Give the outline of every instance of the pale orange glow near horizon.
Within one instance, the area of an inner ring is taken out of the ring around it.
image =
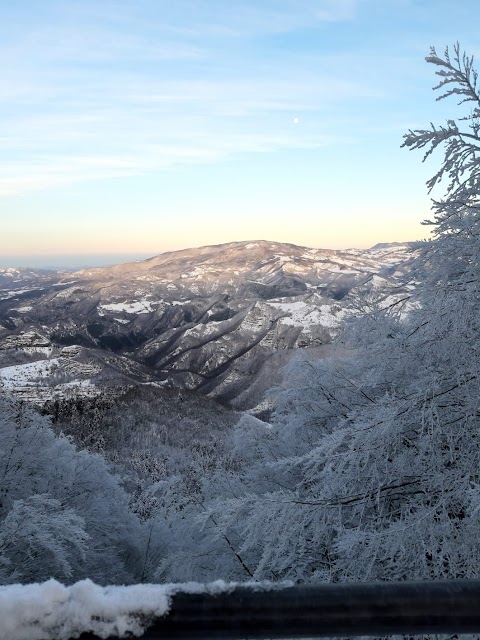
[[[96,226],[95,230],[73,227],[67,235],[60,229],[52,230],[39,242],[37,229],[5,231],[0,239],[0,254],[4,257],[38,255],[44,256],[69,255],[147,254],[152,256],[163,252],[238,241],[267,240],[325,249],[368,248],[380,242],[405,242],[423,239],[429,235],[429,229],[418,222],[405,222],[404,216],[390,217],[375,217],[374,224],[354,225],[352,220],[345,219],[349,224],[314,225],[313,220],[311,228],[298,228],[292,218],[282,221],[281,217],[276,225],[272,225],[270,219],[264,222],[260,219],[256,225],[243,225],[241,219],[233,219],[229,225],[207,226],[198,221],[184,229],[170,221],[168,225],[159,223],[114,231],[109,226]]]
[[[0,26],[5,30],[0,49],[5,70],[1,86],[2,140],[0,147],[0,261],[13,257],[130,254],[155,255],[166,251],[238,241],[262,239],[326,249],[366,248],[379,243],[414,241],[428,237],[430,229],[420,226],[432,207],[425,182],[438,171],[438,153],[422,164],[422,154],[401,147],[406,131],[450,119],[460,112],[453,101],[437,102],[430,88],[436,84],[434,70],[423,61],[431,44],[442,48],[458,36],[467,51],[477,51],[477,23],[464,18],[471,10],[464,6],[411,0],[392,2],[341,0],[210,2],[61,2],[25,0],[19,3],[0,2]]]
[[[166,212],[160,206],[158,214],[154,203],[150,207],[126,208],[119,216],[112,206],[97,210],[97,206],[85,208],[76,205],[68,215],[63,214],[61,201],[51,219],[41,214],[33,222],[20,201],[13,199],[5,214],[0,237],[0,256],[56,255],[134,253],[155,255],[161,252],[238,241],[267,240],[325,249],[367,248],[379,243],[417,241],[428,237],[430,229],[420,223],[430,215],[430,202],[426,193],[419,195],[424,186],[419,183],[414,197],[405,203],[388,201],[390,194],[377,194],[376,199],[359,197],[355,207],[343,208],[341,204],[331,200],[321,204],[317,194],[310,202],[306,193],[298,193],[298,203],[279,205],[251,195],[251,199],[230,206],[228,213],[223,213],[221,204],[213,203],[210,209],[202,202],[198,209],[181,201],[170,203]]]

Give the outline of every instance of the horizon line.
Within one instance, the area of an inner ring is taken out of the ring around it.
[[[199,249],[224,246],[237,244],[262,243],[292,246],[307,249],[330,251],[368,250],[380,245],[390,245],[395,246],[415,243],[411,240],[375,243],[367,247],[357,247],[351,246],[342,248],[316,247],[272,240],[244,240],[185,247],[154,252],[141,251],[91,252],[66,253],[10,254],[0,256],[0,268],[7,268],[70,269],[76,269],[113,266],[122,263],[147,260],[163,254]]]

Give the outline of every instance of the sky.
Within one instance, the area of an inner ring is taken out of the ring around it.
[[[152,255],[168,250],[242,240],[264,239],[322,248],[369,247],[378,242],[410,241],[427,237],[429,229],[419,223],[430,215],[430,198],[424,183],[439,167],[440,153],[422,164],[422,153],[400,149],[404,132],[463,114],[454,100],[435,102],[435,68],[424,61],[432,44],[440,52],[457,41],[470,53],[480,52],[476,0],[74,0],[21,0],[0,3],[0,264],[91,264]]]

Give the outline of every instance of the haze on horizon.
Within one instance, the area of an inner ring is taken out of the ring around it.
[[[165,252],[158,252],[154,253],[122,253],[60,254],[6,255],[4,256],[0,255],[0,268],[11,267],[16,268],[59,269],[76,270],[86,268],[111,266],[124,263],[147,260]],[[177,250],[198,248],[201,247],[183,247]],[[258,242],[258,239],[251,239],[247,244]],[[354,249],[358,247],[349,247],[345,250]],[[312,247],[305,245],[307,249]]]
[[[430,201],[424,184],[434,169],[400,147],[405,132],[451,116],[451,105],[435,103],[433,70],[422,61],[432,44],[440,50],[459,39],[463,47],[474,54],[479,51],[473,0],[463,2],[423,0],[249,0],[239,3],[149,0],[115,0],[71,2],[26,0],[0,5],[0,55],[4,71],[0,96],[1,143],[0,148],[0,256],[3,264],[34,259],[53,266],[68,257],[72,266],[82,266],[84,257],[111,262],[145,258],[168,250],[260,238],[320,248],[366,248],[379,242],[410,241],[428,236],[420,221],[429,217]]]

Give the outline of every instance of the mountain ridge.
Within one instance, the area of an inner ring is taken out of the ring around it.
[[[46,384],[53,379],[59,383],[51,386],[51,393],[86,393],[117,384],[150,384],[195,390],[242,408],[255,406],[266,388],[279,378],[268,362],[276,362],[276,370],[300,348],[318,348],[330,342],[345,318],[358,311],[367,296],[382,296],[388,302],[406,294],[404,278],[412,258],[411,244],[383,245],[364,250],[325,250],[260,240],[236,242],[165,252],[143,260],[64,273],[41,275],[35,280],[9,282],[8,287],[0,287],[0,367],[10,364],[9,358],[46,360],[45,365],[38,365]],[[76,347],[77,351],[55,364],[68,373],[65,387],[46,365],[64,349]],[[0,383],[13,388],[14,371],[0,369]],[[96,353],[95,367],[90,369],[83,364]],[[74,361],[78,364],[79,377],[75,378]],[[22,392],[29,394],[27,383]]]

